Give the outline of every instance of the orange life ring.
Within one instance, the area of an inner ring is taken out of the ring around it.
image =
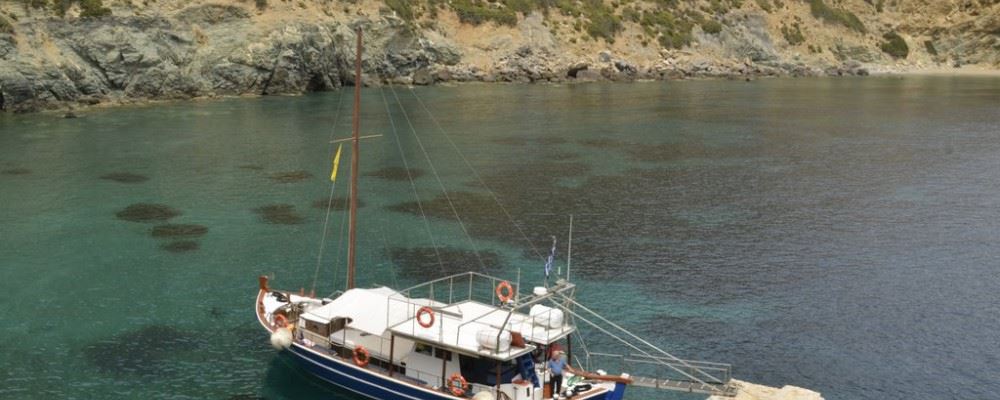
[[[354,349],[353,358],[354,362],[360,367],[364,367],[368,365],[370,360],[370,354],[367,349],[360,345],[359,345]]]
[[[433,325],[435,321],[435,317],[432,309],[427,306],[423,306],[417,311],[416,317],[418,324],[424,328],[429,328]],[[425,323],[422,317],[424,315],[429,315],[430,320]]]
[[[448,386],[450,391],[453,395],[461,397],[465,394],[465,388],[467,385],[467,381],[461,374],[456,372],[451,377],[448,382]]]
[[[274,318],[274,322],[277,327],[279,328],[288,327],[289,324],[286,316],[282,314],[276,314]]]
[[[514,291],[510,283],[506,281],[502,281],[497,287],[495,292],[501,302],[506,303],[513,299]]]

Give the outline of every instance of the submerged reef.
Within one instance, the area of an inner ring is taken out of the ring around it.
[[[192,251],[200,249],[200,245],[197,241],[189,240],[180,240],[161,244],[161,249],[174,253],[179,253]]]
[[[141,183],[146,181],[149,179],[147,176],[126,172],[117,172],[115,173],[111,173],[101,176],[100,179],[113,181],[121,183]]]
[[[418,178],[424,175],[424,171],[420,169],[412,168],[409,169],[400,167],[387,167],[366,174],[366,176],[377,177],[383,179],[394,181],[405,181]]]
[[[279,172],[270,175],[270,179],[275,182],[280,183],[293,183],[302,181],[311,178],[312,174],[302,170],[297,171]]]
[[[84,358],[100,372],[112,374],[125,374],[154,377],[171,371],[172,362],[168,359],[177,353],[194,350],[198,347],[197,336],[189,332],[165,325],[149,325],[134,331],[127,332],[90,344],[83,349]]]
[[[202,225],[192,224],[167,224],[155,226],[151,231],[151,235],[154,237],[191,237],[202,236],[208,232],[208,227]]]
[[[253,211],[259,214],[263,222],[270,224],[292,225],[296,224],[300,224],[304,222],[304,218],[295,211],[295,206],[288,204],[273,204],[271,205],[266,205],[257,208]]]
[[[134,222],[145,222],[166,221],[182,214],[180,211],[165,205],[148,203],[135,203],[116,213],[118,219]]]

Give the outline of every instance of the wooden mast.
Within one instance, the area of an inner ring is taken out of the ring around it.
[[[355,285],[356,237],[357,213],[358,176],[359,162],[359,142],[360,120],[360,96],[362,83],[361,76],[362,48],[362,30],[359,25],[356,30],[357,42],[355,66],[353,122],[351,181],[349,208],[350,208],[349,227],[348,267],[347,278],[347,289],[353,289]]]

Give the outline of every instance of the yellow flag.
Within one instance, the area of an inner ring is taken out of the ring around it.
[[[333,164],[332,171],[330,178],[331,182],[335,182],[339,165],[340,155],[341,157],[342,144],[340,144],[333,160]]]

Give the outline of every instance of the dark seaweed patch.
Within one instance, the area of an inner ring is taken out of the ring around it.
[[[347,197],[336,197],[331,201],[327,198],[317,200],[313,202],[312,206],[317,209],[326,210],[329,203],[331,210],[337,211],[341,211],[345,209],[349,206]],[[359,198],[358,201],[358,208],[361,208],[365,206],[365,204],[363,200]]]
[[[563,144],[567,142],[567,140],[561,137],[553,136],[551,137],[540,137],[535,139],[534,141],[539,144],[548,145],[552,145]]]
[[[179,241],[175,241],[162,244],[161,247],[164,250],[175,253],[180,253],[198,250],[200,246],[198,242],[191,240],[181,240]]]
[[[436,249],[432,247],[419,247],[415,248],[394,248],[390,250],[391,257],[401,275],[405,277],[424,277],[429,274],[435,276],[439,273],[443,276],[466,272],[472,270],[482,272],[491,273],[499,270],[501,265],[501,257],[498,253],[490,251],[479,251],[479,258],[474,251],[447,247]]]
[[[83,356],[100,372],[112,374],[124,374],[146,376],[157,376],[171,371],[172,364],[169,359],[177,353],[194,350],[198,347],[196,335],[166,325],[150,325],[135,331],[125,333],[90,344],[83,349]]]
[[[270,179],[278,183],[293,183],[302,181],[311,178],[312,174],[302,170],[297,171],[281,172],[271,174]]]
[[[175,217],[181,215],[181,212],[168,206],[160,204],[140,203],[131,205],[116,213],[116,217],[123,220],[135,222],[144,222],[165,221]]]
[[[531,144],[550,145],[555,145],[567,143],[566,139],[559,137],[541,137],[519,136],[508,136],[506,137],[497,138],[490,140],[494,143],[504,145],[510,145],[523,146]]]
[[[100,179],[109,180],[121,183],[139,183],[147,181],[149,179],[147,176],[125,172],[118,172],[116,173],[112,173],[101,176]]]
[[[154,237],[195,237],[204,235],[209,230],[206,226],[194,224],[166,224],[156,226],[152,229],[151,234]]]
[[[367,174],[365,175],[395,181],[406,181],[410,179],[415,179],[425,174],[424,171],[419,169],[408,169],[400,167],[387,167]]]
[[[586,139],[578,140],[577,143],[584,146],[598,148],[608,148],[623,147],[627,145],[627,143],[620,141],[612,139],[606,138],[596,138],[594,139]]]
[[[292,225],[304,223],[304,218],[295,212],[295,208],[293,205],[285,204],[274,204],[272,205],[267,205],[254,209],[255,212],[259,214],[261,218],[265,223],[272,224]]]
[[[556,151],[548,154],[548,159],[555,161],[565,161],[579,159],[580,155],[576,153],[570,152]]]
[[[9,168],[11,169],[7,169],[0,171],[0,174],[9,175],[26,175],[31,173],[32,171],[30,169],[22,168]]]
[[[508,137],[495,138],[490,141],[496,144],[507,145],[512,145],[523,146],[528,144],[531,142],[529,138],[524,136],[506,136]]]

